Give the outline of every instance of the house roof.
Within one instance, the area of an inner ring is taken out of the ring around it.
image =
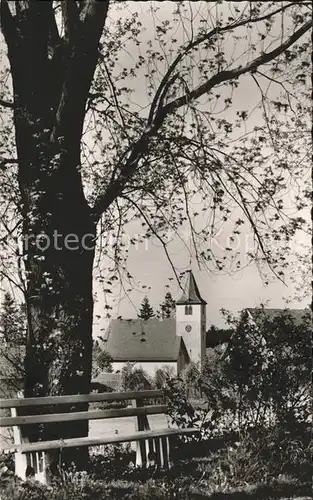
[[[287,309],[265,308],[247,308],[248,313],[249,313],[252,320],[257,321],[259,315],[264,314],[267,319],[272,320],[276,317],[284,313],[289,314],[292,316],[296,324],[300,324],[303,320],[305,316],[311,313],[309,309],[291,309],[285,308]]]
[[[207,304],[205,300],[201,297],[196,281],[193,274],[191,270],[187,271],[188,274],[185,288],[185,290],[182,296],[182,297],[175,303],[179,305],[192,304]]]
[[[289,309],[267,308],[246,308],[246,310],[249,314],[250,319],[255,323],[257,323],[259,317],[264,317],[269,320],[272,321],[275,317],[279,316],[283,313],[290,314],[294,320],[296,325],[300,324],[306,315],[312,316],[312,312],[308,309]],[[214,348],[219,345],[230,342],[233,332],[232,328],[227,329],[217,328],[213,326],[206,332],[206,348]]]
[[[120,383],[121,379],[121,375],[117,373],[113,373],[103,372],[96,377],[92,380],[93,385],[94,384],[99,384],[103,386],[105,386],[113,390],[117,389]]]
[[[182,338],[176,335],[176,321],[173,319],[168,319],[160,320],[153,318],[147,321],[139,319],[114,319],[111,321],[104,338],[103,348],[111,355],[114,361],[160,362],[165,361],[177,361],[180,349],[185,347]]]

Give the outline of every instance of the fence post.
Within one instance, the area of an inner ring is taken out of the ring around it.
[[[137,441],[136,444],[136,465],[137,467],[141,467],[146,464],[147,458],[146,456],[145,443],[141,441]],[[135,415],[135,432],[139,431],[144,430],[144,422],[142,421],[142,417],[141,415],[137,415],[136,417]],[[133,399],[132,402],[132,408],[136,408],[140,406],[140,401],[137,401],[137,399]]]
[[[136,442],[136,466],[142,467],[143,466],[149,467],[150,464],[155,462],[154,439],[145,439],[145,440]],[[148,420],[147,415],[138,415],[135,419],[135,431],[141,431],[150,430],[150,428]],[[131,401],[134,408],[139,408],[143,406],[142,399],[135,399]]]
[[[15,451],[14,455],[15,461],[15,475],[19,477],[24,480],[26,479],[26,471],[28,463],[27,459],[27,455],[22,453],[19,451]],[[23,440],[21,430],[19,426],[13,426],[13,438],[15,444],[22,444]],[[17,417],[17,408],[11,408],[11,417]],[[16,396],[23,399],[23,393],[19,392]]]

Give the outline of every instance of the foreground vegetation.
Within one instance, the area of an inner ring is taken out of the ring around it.
[[[125,498],[129,500],[146,499],[207,499],[216,500],[224,498],[236,500],[248,498],[252,500],[257,499],[310,499],[310,460],[307,451],[309,432],[302,429],[302,440],[284,436],[273,429],[271,433],[267,431],[257,436],[247,434],[243,436],[230,435],[207,442],[180,444],[177,450],[181,458],[176,457],[175,466],[169,471],[163,471],[152,468],[142,470],[133,468],[134,458],[129,447],[115,446],[107,446],[105,454],[94,455],[91,459],[89,471],[62,470],[51,486],[47,487],[34,481],[22,482],[13,475],[13,456],[8,456],[1,468],[0,498],[15,500],[92,500]]]
[[[262,308],[253,324],[244,311],[238,318],[227,318],[231,331],[231,337],[226,347],[213,348],[205,370],[201,373],[191,364],[181,378],[157,377],[168,398],[170,419],[180,427],[197,426],[201,430],[199,438],[178,438],[173,449],[173,466],[169,472],[153,468],[136,470],[134,453],[129,446],[108,446],[94,451],[87,470],[82,472],[63,466],[52,484],[46,487],[34,482],[23,482],[14,477],[13,456],[4,457],[0,469],[0,498],[11,500],[41,500],[152,499],[212,499],[305,499],[311,498],[310,423],[311,418],[310,391],[310,348],[311,316],[308,310],[296,318],[290,311],[285,311],[275,317],[270,318]],[[140,373],[131,367],[126,367],[124,381],[127,387],[129,382],[141,385]],[[202,395],[201,405],[192,403],[190,396],[197,393]]]

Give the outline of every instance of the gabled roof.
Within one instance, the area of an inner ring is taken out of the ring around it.
[[[183,342],[182,338],[176,335],[176,321],[173,319],[160,320],[153,318],[147,321],[139,319],[132,319],[128,320],[122,319],[113,319],[110,323],[105,335],[103,344],[100,346],[104,349],[111,355],[114,361],[160,362],[164,361],[168,362],[177,361],[180,350]]]
[[[287,309],[265,308],[246,308],[252,320],[256,322],[259,316],[264,314],[267,319],[272,320],[276,317],[284,313],[289,314],[292,316],[296,324],[300,324],[306,315],[311,315],[311,311],[308,309],[291,309],[285,308]]]
[[[105,386],[106,386],[112,390],[117,390],[118,386],[120,385],[121,379],[121,375],[118,373],[101,372],[92,381],[93,384],[99,384]]]
[[[185,289],[185,291],[182,296],[182,297],[175,303],[179,305],[192,304],[207,304],[205,300],[201,297],[198,287],[193,274],[191,270],[187,271],[188,274]]]

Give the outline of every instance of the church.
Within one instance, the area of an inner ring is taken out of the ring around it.
[[[206,302],[201,296],[193,273],[190,269],[187,273],[187,280],[183,295],[176,303],[176,318],[159,320],[155,318],[145,321],[141,319],[112,319],[103,339],[103,348],[113,357],[113,367],[114,371],[120,370],[126,362],[135,362],[139,365],[148,373],[153,375],[157,368],[161,368],[165,365],[173,367],[175,373],[179,374],[190,362],[194,362],[201,369],[205,361],[206,345]]]

